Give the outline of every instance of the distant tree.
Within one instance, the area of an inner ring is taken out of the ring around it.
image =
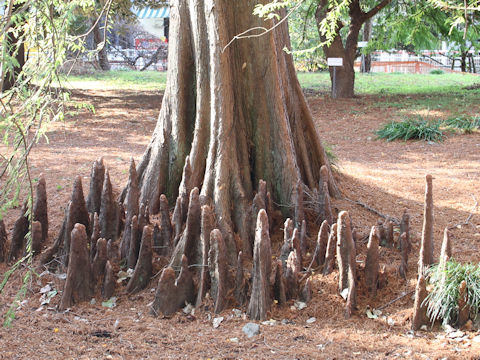
[[[428,2],[419,2],[407,3],[397,2],[383,12],[376,20],[373,30],[373,35],[370,46],[375,48],[388,50],[393,48],[406,50],[414,52],[420,50],[440,48],[442,41],[447,42],[449,51],[448,55],[454,60],[459,57],[462,72],[467,70],[468,66],[470,71],[475,71],[474,64],[471,57],[470,50],[478,50],[480,46],[480,20],[474,7],[460,8],[448,8],[436,6],[436,1],[432,0]]]
[[[332,95],[339,98],[348,98],[354,96],[354,83],[355,79],[354,64],[355,59],[358,55],[357,50],[360,31],[363,25],[379,12],[392,2],[389,0],[381,0],[375,1],[361,0],[351,0],[344,8],[335,6],[336,2],[329,0],[319,0],[315,12],[315,17],[320,38],[323,44],[323,48],[326,58],[334,57],[343,59],[343,66],[336,69],[336,90]],[[327,38],[327,34],[324,30],[327,17],[332,16],[331,12],[339,12],[337,18],[334,37],[331,40]],[[333,82],[333,69],[330,67],[330,76]],[[342,29],[346,28],[346,34],[342,38]]]

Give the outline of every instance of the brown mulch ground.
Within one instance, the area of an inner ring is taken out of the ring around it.
[[[267,359],[353,358],[370,359],[378,358],[459,359],[480,357],[480,345],[470,340],[448,340],[438,327],[429,332],[410,333],[409,317],[413,302],[412,296],[407,296],[385,308],[378,319],[368,319],[365,313],[367,307],[377,308],[415,288],[416,258],[422,222],[424,182],[425,174],[430,173],[434,176],[435,222],[435,255],[439,252],[444,227],[464,223],[471,213],[477,198],[480,202],[480,137],[478,133],[467,135],[450,135],[443,143],[409,142],[386,142],[375,139],[374,131],[395,115],[398,109],[379,107],[380,98],[370,97],[336,101],[320,96],[308,98],[321,138],[333,146],[338,158],[340,188],[346,197],[363,202],[390,216],[400,217],[405,208],[410,213],[414,247],[406,282],[399,280],[395,272],[401,258],[395,249],[381,249],[381,263],[388,275],[388,286],[380,291],[373,301],[360,289],[358,312],[349,321],[343,318],[344,302],[336,290],[336,271],[326,278],[316,274],[313,281],[314,293],[312,302],[303,310],[288,307],[272,309],[271,318],[277,320],[275,325],[261,325],[261,335],[247,339],[240,330],[248,320],[236,317],[230,309],[221,314],[225,319],[217,329],[212,328],[212,312],[203,309],[190,317],[180,312],[169,319],[154,318],[148,314],[148,305],[153,299],[154,280],[146,291],[134,296],[120,294],[115,308],[109,309],[101,306],[99,298],[95,304],[81,304],[68,313],[57,313],[54,308],[61,296],[56,296],[49,305],[41,307],[39,289],[48,282],[61,292],[62,282],[51,275],[35,278],[29,286],[27,299],[22,303],[12,329],[0,328],[0,359],[32,359],[59,358],[97,359],[176,358]],[[50,224],[49,238],[52,242],[60,227],[75,175],[82,175],[87,193],[91,163],[102,155],[109,169],[114,188],[118,192],[126,182],[130,157],[138,161],[153,130],[161,101],[160,94],[125,91],[92,91],[75,92],[75,99],[92,103],[96,110],[95,114],[84,111],[63,124],[55,124],[49,133],[50,145],[40,144],[32,156],[34,177],[43,172],[47,181]],[[469,224],[456,227],[452,232],[455,257],[460,260],[478,262],[480,246],[480,211],[477,207],[473,212]],[[349,210],[360,239],[365,236],[379,216],[344,199],[334,201],[335,209]],[[20,283],[19,275],[15,275],[0,298],[0,314],[4,315]],[[19,209],[5,219],[10,232]],[[0,275],[9,268],[4,264],[0,264]],[[310,237],[316,237],[316,228],[310,227]],[[316,317],[315,323],[307,324],[306,319]],[[360,244],[360,253],[365,254],[365,244]],[[472,331],[467,333],[470,339],[478,334]],[[478,108],[468,110],[478,113]]]

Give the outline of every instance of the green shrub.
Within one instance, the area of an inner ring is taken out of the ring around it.
[[[460,116],[456,117],[447,119],[442,122],[448,129],[456,130],[460,130],[467,134],[480,129],[480,116]]]
[[[465,281],[468,294],[468,304],[470,308],[470,316],[473,320],[477,316],[480,305],[480,264],[462,264],[451,260],[442,265],[435,265],[427,270],[427,279],[432,288],[425,301],[427,305],[427,312],[431,321],[442,320],[444,324],[454,324],[457,320],[459,310],[457,301],[459,296],[459,288],[462,281]]]
[[[429,72],[429,73],[433,75],[439,75],[444,74],[444,71],[440,69],[434,69]]]
[[[387,141],[416,139],[435,142],[438,141],[442,141],[444,136],[440,128],[440,123],[438,122],[427,120],[420,117],[416,119],[409,118],[403,121],[399,122],[392,121],[376,132],[377,136],[380,138],[386,139]]]

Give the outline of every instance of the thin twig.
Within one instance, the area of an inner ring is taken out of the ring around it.
[[[316,247],[310,263],[306,270],[304,275],[303,276],[300,280],[299,282],[301,283],[304,279],[308,277],[310,272],[311,272],[312,267],[314,262],[318,255],[320,248],[319,250],[318,242]]]
[[[472,195],[472,199],[473,198],[475,203],[470,213],[466,219],[463,223],[459,223],[452,226],[448,227],[448,230],[452,230],[460,226],[465,226],[469,224],[471,219],[473,216],[475,211],[478,206],[478,201],[474,195]]]
[[[392,304],[401,299],[405,297],[414,293],[415,291],[416,290],[412,290],[398,297],[383,305],[377,308],[376,310],[381,310]]]
[[[400,220],[399,219],[389,215],[384,214],[378,210],[377,210],[362,202],[357,200],[353,200],[346,197],[344,197],[344,199],[350,202],[358,205],[366,209],[371,212],[372,212],[381,217],[387,220],[387,219],[392,221],[398,225],[400,224]]]
[[[299,3],[292,8],[278,23],[269,28],[261,27],[259,26],[250,28],[239,34],[234,36],[225,46],[222,50],[222,53],[236,40],[242,39],[255,38],[265,35],[274,30],[283,23],[302,5],[304,1],[299,1]],[[256,30],[260,30],[261,32],[256,34],[246,35]]]

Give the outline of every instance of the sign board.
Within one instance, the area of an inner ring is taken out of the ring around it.
[[[361,48],[366,47],[368,43],[368,41],[359,41],[358,43],[358,47]]]
[[[327,58],[327,65],[330,66],[336,67],[343,66],[343,58],[336,58],[331,57]]]

